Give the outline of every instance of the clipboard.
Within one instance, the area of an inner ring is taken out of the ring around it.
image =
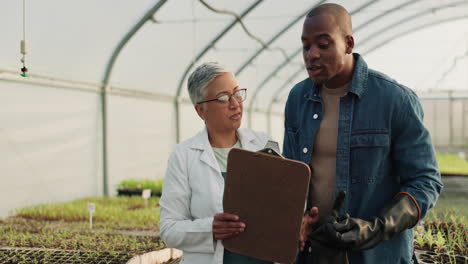
[[[293,263],[296,257],[298,246],[300,228],[306,200],[311,172],[309,166],[302,162],[286,159],[280,156],[278,152],[268,147],[260,152],[255,152],[234,148],[228,154],[227,174],[225,185],[223,202],[224,212],[236,214],[246,225],[245,231],[236,236],[223,240],[224,247],[230,251],[268,261],[283,263]]]

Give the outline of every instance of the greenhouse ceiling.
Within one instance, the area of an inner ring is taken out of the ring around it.
[[[408,0],[310,1],[250,0],[235,1],[221,0],[141,0],[137,1],[111,0],[92,1],[28,0],[18,1],[8,0],[2,2],[0,10],[2,38],[0,53],[0,78],[23,82],[55,84],[60,87],[98,91],[105,87],[107,92],[178,103],[187,101],[186,78],[194,66],[206,61],[218,61],[228,66],[235,72],[240,83],[249,89],[249,108],[266,111],[279,101],[277,109],[282,109],[285,98],[292,84],[307,77],[302,65],[300,35],[303,19],[308,10],[316,5],[327,2],[334,2],[344,5],[352,15],[356,46],[355,51],[364,55],[371,67],[384,71],[392,77],[416,90],[434,90],[465,89],[468,82],[466,75],[468,40],[468,0]],[[29,52],[25,59],[29,71],[29,78],[19,78],[21,65],[20,42],[24,38],[29,42]]]
[[[23,168],[46,175],[64,175],[57,169],[51,172],[53,167],[63,169],[73,179],[86,175],[94,180],[102,164],[102,184],[88,183],[96,189],[102,187],[104,195],[117,180],[132,174],[144,175],[163,170],[163,163],[175,143],[190,136],[195,127],[202,125],[191,108],[186,89],[186,78],[195,66],[207,61],[218,61],[232,69],[241,87],[248,88],[248,100],[245,104],[248,127],[252,127],[254,114],[262,114],[261,121],[267,120],[266,131],[272,134],[273,138],[281,139],[282,113],[288,92],[293,85],[307,77],[302,60],[300,38],[304,16],[311,8],[322,3],[332,2],[342,4],[352,14],[355,51],[363,55],[369,66],[385,73],[420,93],[448,91],[459,92],[468,91],[468,0],[355,0],[351,1],[297,0],[293,1],[275,0],[98,0],[65,1],[61,0],[5,0],[0,2],[0,76],[3,123],[9,126],[7,133],[3,131],[5,153],[8,158],[4,164],[15,176],[26,177]],[[43,157],[51,157],[56,166],[41,168]],[[80,91],[75,93],[51,93],[59,88]],[[22,42],[27,41],[29,49],[25,56],[20,48]],[[20,75],[23,67],[28,67],[27,78]],[[71,170],[67,162],[80,165]],[[107,98],[115,101],[108,106]],[[63,197],[70,197],[64,190]],[[75,159],[67,158],[73,154]]]

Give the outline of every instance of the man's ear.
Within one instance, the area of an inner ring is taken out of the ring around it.
[[[354,48],[354,39],[352,35],[348,35],[345,37],[346,49],[346,53],[348,54],[352,54],[352,52]]]
[[[202,120],[205,120],[206,116],[205,118],[205,109],[204,109],[202,104],[195,104],[194,107],[197,113]]]

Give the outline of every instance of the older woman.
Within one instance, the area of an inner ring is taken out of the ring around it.
[[[244,231],[245,223],[239,222],[239,216],[223,212],[222,201],[226,174],[228,152],[235,147],[254,151],[262,149],[265,145],[268,139],[266,134],[240,128],[243,111],[243,102],[246,97],[246,89],[240,88],[233,74],[218,63],[205,63],[197,68],[188,79],[188,89],[191,100],[199,117],[205,122],[205,128],[193,137],[177,145],[169,160],[164,183],[162,196],[160,201],[161,211],[160,229],[161,237],[167,246],[177,248],[184,251],[182,263],[198,264],[221,263],[253,263],[270,263],[265,261],[237,254],[224,249],[221,240],[235,236]]]

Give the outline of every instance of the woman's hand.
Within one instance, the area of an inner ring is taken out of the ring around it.
[[[239,221],[239,217],[237,215],[226,213],[219,213],[214,216],[213,225],[213,236],[215,240],[220,240],[228,238],[236,235],[245,230],[245,224]]]
[[[312,231],[312,229],[319,219],[318,208],[316,207],[312,207],[309,211],[304,214],[302,221],[299,240],[299,247],[300,251],[303,251],[305,244],[305,242]]]

